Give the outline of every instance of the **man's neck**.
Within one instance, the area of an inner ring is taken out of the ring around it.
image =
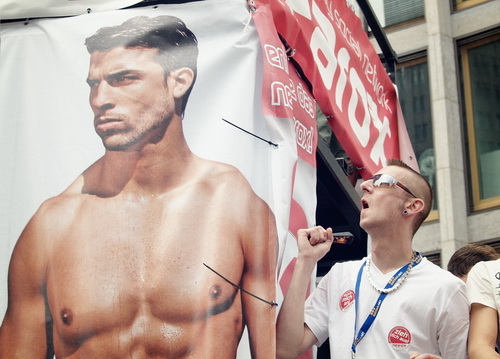
[[[129,193],[140,196],[156,196],[167,192],[189,181],[193,175],[191,168],[196,168],[193,164],[198,158],[192,153],[181,134],[181,137],[169,142],[164,140],[160,143],[148,144],[139,150],[131,151],[106,151],[105,155],[84,173],[85,180],[88,193],[94,193],[106,196],[112,196],[122,193]]]
[[[167,151],[158,151],[123,156],[116,162],[116,157],[110,161],[106,161],[106,169],[107,175],[117,179],[126,173],[128,176],[127,184],[125,185],[126,189],[134,191],[139,190],[154,193],[159,193],[167,191],[171,188],[177,188],[182,182],[186,181],[186,176],[189,172],[190,166],[195,158],[193,153],[187,147],[183,148],[177,148],[175,152]],[[120,163],[119,168],[117,168],[117,162]]]
[[[372,261],[379,270],[384,274],[390,272],[399,268],[410,262],[413,255],[413,250],[411,244],[411,239],[407,239],[405,240],[401,238],[390,241],[388,240],[380,241],[372,238],[372,246],[371,253]]]

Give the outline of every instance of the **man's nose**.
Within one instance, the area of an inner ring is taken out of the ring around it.
[[[110,85],[105,81],[101,81],[92,88],[90,102],[92,107],[101,109],[106,108],[112,107],[112,89]]]
[[[360,189],[364,192],[371,192],[373,189],[373,181],[371,180],[364,180],[360,185]]]

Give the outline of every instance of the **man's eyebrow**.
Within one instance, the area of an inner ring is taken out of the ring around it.
[[[141,70],[131,69],[126,69],[124,70],[119,71],[106,75],[105,78],[106,80],[111,79],[111,80],[120,78],[125,76],[132,75],[138,75],[142,74],[142,71]]]
[[[87,84],[91,86],[92,85],[100,81],[96,79],[92,79],[91,77],[87,77],[86,82]]]
[[[135,69],[124,69],[126,70],[122,70],[112,73],[108,74],[104,77],[106,81],[119,79],[119,78],[130,75],[135,76],[141,75],[143,71]],[[97,78],[87,77],[86,82],[90,85],[100,82],[98,81],[101,81]]]

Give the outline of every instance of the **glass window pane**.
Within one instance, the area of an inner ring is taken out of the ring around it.
[[[427,178],[433,189],[435,197],[433,205],[433,209],[437,209],[437,189],[436,172],[433,139],[428,71],[427,62],[423,58],[410,63],[401,65],[396,72],[396,84],[398,88],[400,102],[403,114],[408,131],[419,166],[421,173]]]
[[[394,25],[415,19],[424,16],[424,5],[423,0],[385,0],[384,3],[385,20],[386,26]]]
[[[479,184],[479,200],[491,198],[500,195],[500,145],[500,39],[478,46],[470,48],[467,53],[469,68],[471,112],[473,119],[475,146],[475,161],[477,165],[477,180]]]
[[[424,0],[369,0],[369,2],[382,27],[386,27],[402,23],[419,18],[424,17]]]

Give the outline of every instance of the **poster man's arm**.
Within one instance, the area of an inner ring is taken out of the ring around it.
[[[249,336],[252,359],[274,357],[275,343],[275,329],[276,307],[270,304],[275,301],[275,268],[277,239],[275,218],[266,203],[257,197],[251,206],[251,211],[246,215],[249,220],[244,236],[244,252],[245,262],[242,285],[245,290],[261,298],[270,303],[265,302],[242,292],[243,313]]]
[[[23,231],[14,249],[9,267],[8,290],[9,294],[7,311],[0,330],[0,359],[13,358],[46,358],[47,352],[46,334],[45,283],[46,268],[45,256],[46,250],[40,240],[40,214],[36,214]]]

